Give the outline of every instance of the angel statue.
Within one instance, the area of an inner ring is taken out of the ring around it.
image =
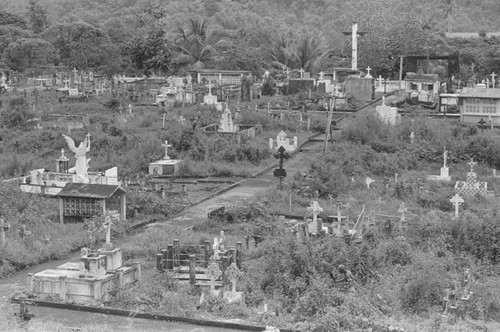
[[[75,153],[76,161],[76,177],[75,182],[82,183],[89,183],[88,172],[88,162],[90,159],[86,160],[86,155],[90,150],[90,134],[88,133],[83,141],[76,147],[73,139],[63,134],[62,134],[66,141],[70,150]]]

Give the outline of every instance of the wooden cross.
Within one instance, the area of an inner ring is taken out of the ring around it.
[[[484,127],[484,125],[486,122],[482,117],[479,122],[478,122],[481,128],[481,133],[483,133]]]
[[[164,158],[165,160],[169,160],[171,158],[168,155],[168,148],[173,146],[169,144],[168,143],[167,139],[164,144],[161,145],[165,148],[165,154]]]
[[[471,168],[470,172],[473,172],[473,169],[474,167],[477,163],[473,161],[472,157],[469,162],[468,163],[468,164]]]
[[[215,290],[215,282],[222,274],[222,273],[219,268],[217,263],[215,262],[211,262],[213,263],[210,263],[206,271],[206,274],[207,276],[210,280],[210,288],[212,291]]]
[[[1,247],[4,247],[6,243],[5,231],[9,229],[10,227],[11,226],[7,223],[6,223],[4,218],[0,218],[0,243]]]
[[[229,280],[230,280],[232,285],[232,290],[231,290],[234,294],[236,291],[236,282],[237,280],[240,276],[240,272],[235,263],[232,263],[227,269],[227,276]]]
[[[459,207],[464,201],[462,197],[457,193],[450,199],[450,202],[454,204],[455,208],[455,218],[458,218],[459,216]]]
[[[490,75],[492,79],[492,87],[495,88],[495,77],[497,76],[493,71]]]

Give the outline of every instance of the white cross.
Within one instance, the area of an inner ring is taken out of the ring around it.
[[[495,88],[495,77],[497,76],[493,71],[490,76],[491,76],[492,80],[492,87]]]
[[[303,78],[303,75],[304,71],[302,67],[299,71],[300,75],[300,78]]]
[[[322,70],[319,74],[320,78],[320,80],[324,80],[324,73]]]
[[[370,71],[371,73],[372,68],[368,66],[366,69],[367,71],[367,75],[364,77],[369,78],[370,78],[372,77]]]
[[[446,150],[446,146],[444,149],[443,156],[443,160],[444,160],[443,164],[443,168],[446,168],[447,167],[448,151]]]
[[[170,158],[168,155],[168,148],[173,146],[169,144],[168,143],[167,139],[164,144],[161,145],[165,148],[165,155],[164,159],[167,160],[171,159]]]
[[[210,288],[211,290],[215,290],[215,280],[219,278],[220,277],[222,273],[219,268],[217,263],[215,262],[211,262],[213,263],[210,263],[206,271],[206,275],[209,277],[210,281]]]
[[[383,81],[383,79],[381,75],[380,74],[377,80],[379,84],[379,87],[382,87]]]
[[[462,197],[458,194],[455,194],[450,200],[450,202],[454,204],[455,208],[455,218],[458,218],[459,216],[459,207],[464,201]]]

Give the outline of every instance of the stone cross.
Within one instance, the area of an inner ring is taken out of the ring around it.
[[[482,117],[478,123],[480,125],[481,129],[481,133],[483,133],[484,129],[484,125],[486,122]]]
[[[372,68],[368,66],[366,69],[367,71],[367,73],[365,77],[368,78],[372,78],[371,73]]]
[[[474,167],[477,163],[473,161],[472,157],[468,163],[468,165],[469,165],[471,169],[470,172],[473,172],[473,169]]]
[[[405,220],[405,214],[407,211],[407,209],[404,202],[402,202],[398,210],[398,213],[402,214],[401,215],[401,221],[404,222]]]
[[[458,218],[459,216],[459,207],[464,201],[462,197],[458,194],[455,194],[450,200],[450,202],[454,204],[455,208],[455,218]]]
[[[340,222],[341,222],[342,218],[345,218],[345,216],[342,216],[341,212],[341,208],[344,207],[347,209],[349,208],[349,203],[343,204],[339,201],[341,200],[337,200],[336,204],[337,212],[337,221]]]
[[[168,155],[168,148],[173,146],[169,144],[168,143],[167,139],[164,144],[161,145],[165,148],[165,154],[164,159],[166,160],[170,160],[170,157]]]
[[[9,229],[10,227],[10,225],[6,223],[4,218],[0,218],[0,246],[3,247],[5,246],[6,242],[5,231]]]
[[[322,70],[319,74],[319,76],[320,80],[324,80],[324,73]]]
[[[490,75],[492,79],[492,88],[495,88],[495,77],[497,76],[493,71]]]
[[[312,212],[313,216],[313,222],[317,222],[317,217],[318,213],[323,211],[323,208],[320,207],[318,202],[317,201],[313,201],[308,209],[308,210]]]
[[[227,276],[230,281],[231,281],[232,287],[231,291],[234,293],[236,292],[236,282],[240,275],[240,272],[235,263],[231,263],[231,264],[227,269]]]
[[[379,86],[379,87],[383,87],[382,86],[384,80],[380,74],[377,79]]]
[[[299,71],[300,75],[300,78],[303,78],[303,75],[305,71],[304,71],[302,67]]]
[[[217,263],[215,262],[211,262],[213,263],[210,263],[206,271],[206,274],[207,276],[210,280],[210,288],[212,291],[215,290],[215,282],[222,274],[222,273],[219,268]]]

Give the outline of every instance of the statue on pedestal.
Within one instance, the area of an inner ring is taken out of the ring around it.
[[[76,177],[75,182],[82,183],[89,183],[88,172],[88,162],[90,159],[87,160],[86,155],[90,150],[90,134],[86,135],[84,140],[80,143],[78,147],[76,147],[73,139],[66,135],[62,134],[66,141],[70,150],[75,153],[76,161]]]

